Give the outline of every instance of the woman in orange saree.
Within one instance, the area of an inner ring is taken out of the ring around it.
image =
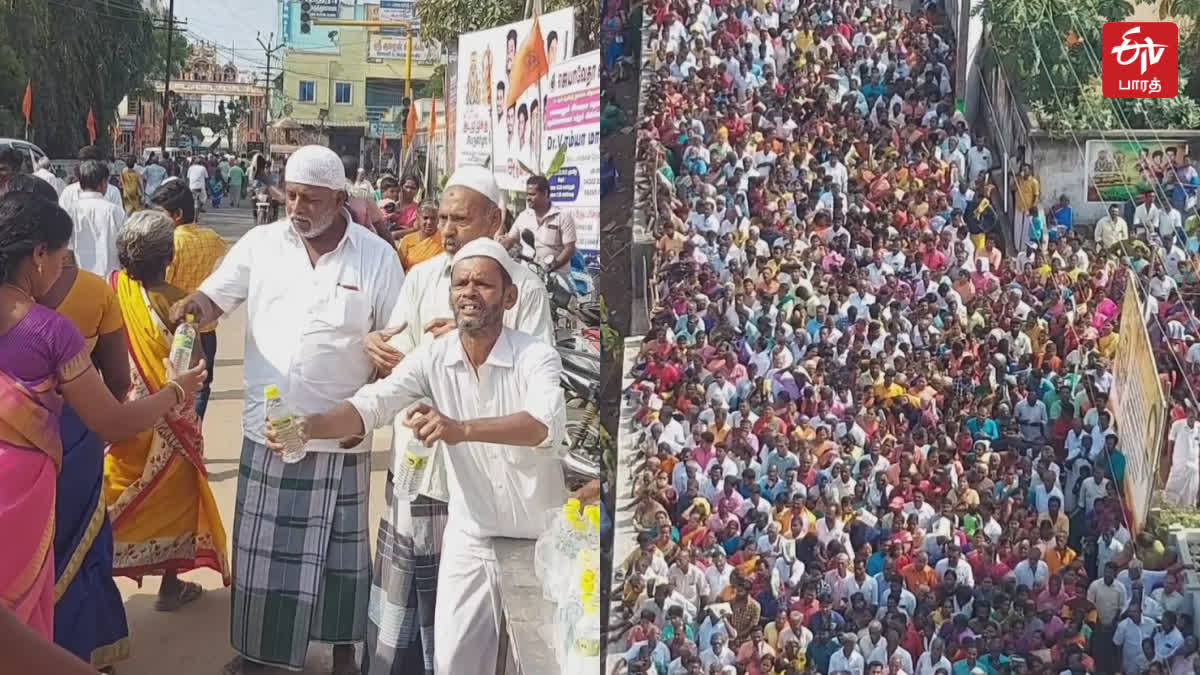
[[[207,480],[200,420],[191,405],[174,409],[150,429],[111,446],[105,460],[104,494],[113,528],[114,548],[113,574],[140,580],[149,573],[163,576],[155,609],[170,612],[200,596],[199,584],[180,582],[178,573],[205,566],[218,571],[227,586],[230,582],[226,534]],[[142,211],[129,218],[118,241],[118,253],[123,269],[110,278],[126,325],[132,384],[127,400],[134,401],[154,394],[165,385],[164,364],[176,326],[168,319],[171,305],[184,297],[184,292],[166,283],[164,274],[173,257],[173,224],[167,216],[159,211]]]

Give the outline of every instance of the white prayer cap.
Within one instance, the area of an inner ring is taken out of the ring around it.
[[[499,242],[487,237],[480,237],[464,245],[458,250],[453,259],[452,264],[456,265],[467,258],[482,257],[490,258],[498,262],[508,275],[510,279],[514,277],[513,270],[514,262],[506,249]]]
[[[501,191],[491,170],[479,165],[465,165],[457,168],[447,183],[445,189],[453,187],[465,187],[478,193],[487,199],[498,208],[502,208]]]
[[[347,188],[344,166],[339,156],[331,149],[318,145],[308,145],[300,148],[288,158],[285,171],[285,182],[326,188],[344,192]]]

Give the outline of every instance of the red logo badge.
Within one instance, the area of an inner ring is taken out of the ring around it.
[[[1178,57],[1179,33],[1178,25],[1172,22],[1110,22],[1104,24],[1102,32],[1102,94],[1108,98],[1173,98],[1178,94],[1179,86]]]

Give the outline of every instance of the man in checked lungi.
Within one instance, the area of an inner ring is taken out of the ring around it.
[[[369,436],[308,443],[304,458],[288,464],[264,446],[265,387],[277,386],[287,407],[297,415],[326,410],[366,384],[375,370],[363,347],[365,335],[383,327],[395,308],[405,276],[394,249],[367,228],[356,226],[344,206],[347,198],[343,164],[335,152],[320,146],[305,146],[292,155],[286,170],[286,219],[248,231],[195,293],[179,303],[172,314],[193,314],[202,326],[246,304],[244,435],[237,488],[234,528],[231,642],[238,656],[224,668],[227,675],[303,670],[310,641],[333,643],[333,675],[358,674],[354,644],[365,641],[370,577],[368,520]]]
[[[435,675],[489,675],[496,672],[503,607],[494,537],[536,538],[547,525],[547,514],[567,498],[560,456],[566,421],[564,398],[560,383],[562,363],[554,347],[535,337],[504,327],[504,311],[516,305],[518,295],[513,279],[518,267],[501,244],[481,237],[460,248],[453,261],[450,300],[458,329],[441,338],[421,345],[382,380],[372,383],[326,412],[295,420],[301,439],[337,438],[366,432],[391,422],[395,415],[408,411],[404,423],[425,446],[442,443],[450,500],[440,569],[435,624]],[[267,431],[270,448],[282,450],[273,431]]]
[[[389,472],[385,510],[378,535],[363,672],[370,675],[407,675],[434,672],[434,621],[438,574],[449,501],[445,463],[439,443],[425,472],[424,482],[416,498],[393,494],[393,472]],[[479,166],[465,166],[456,170],[447,184],[438,209],[445,252],[410,269],[388,329],[367,336],[367,353],[385,376],[409,353],[454,329],[454,315],[450,305],[451,265],[455,253],[473,241],[491,238],[502,224],[501,192],[490,170]],[[517,296],[516,305],[504,312],[504,325],[553,344],[552,313],[546,288],[536,275],[522,266],[513,265],[513,281]],[[393,427],[393,467],[401,458],[413,434],[399,414]],[[418,643],[421,655],[410,654]]]

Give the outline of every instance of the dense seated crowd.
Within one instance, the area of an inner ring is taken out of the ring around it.
[[[658,241],[653,317],[629,390],[642,440],[635,478],[637,550],[617,567],[622,594],[613,620],[623,652],[608,660],[612,672],[703,675],[1107,673],[1194,673],[1198,662],[1191,601],[1178,555],[1147,530],[1136,534],[1125,494],[1126,447],[1109,408],[1123,301],[1131,277],[1140,294],[1169,410],[1167,499],[1194,506],[1200,486],[1200,422],[1186,406],[1200,361],[1192,299],[1180,294],[1196,279],[1173,237],[1108,221],[1093,234],[1056,215],[1040,243],[1006,254],[1012,220],[996,212],[991,155],[953,106],[953,35],[938,7],[900,8],[885,0],[652,0],[645,57],[655,60],[653,104],[639,125],[639,156],[653,174],[649,217]]]

